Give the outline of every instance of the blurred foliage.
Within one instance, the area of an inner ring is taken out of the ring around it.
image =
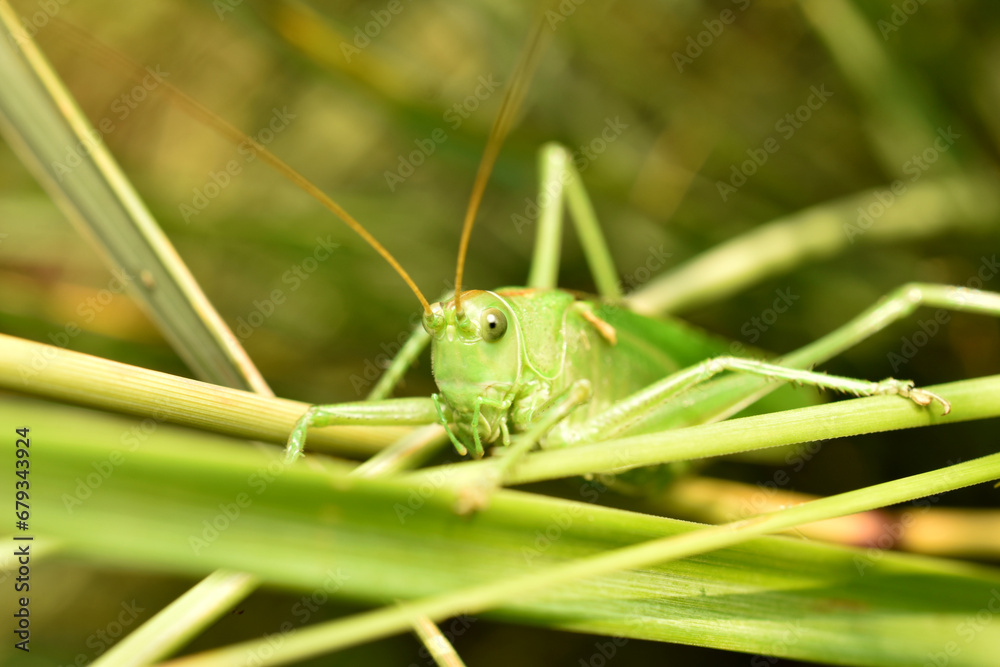
[[[191,2],[92,0],[86,3],[13,2],[93,122],[109,119],[115,129],[104,136],[207,293],[279,395],[316,402],[359,399],[381,359],[401,341],[418,304],[402,283],[374,253],[305,195],[153,94],[147,96],[119,73],[68,44],[55,21],[71,23],[149,67],[261,141],[276,112],[289,120],[268,146],[320,185],[380,237],[432,299],[447,288],[453,276],[459,226],[480,154],[501,95],[485,93],[483,80],[507,81],[531,20],[530,5],[490,0],[473,3],[403,0],[390,15],[387,2]],[[487,288],[525,281],[534,227],[514,222],[537,199],[536,160],[539,145],[554,139],[576,150],[595,141],[610,121],[626,127],[583,171],[623,279],[633,277],[655,247],[681,261],[768,220],[909,176],[904,164],[887,164],[871,136],[874,120],[850,79],[792,0],[566,1],[520,121],[503,150],[473,235],[467,284]],[[0,331],[48,342],[71,321],[84,328],[69,348],[179,374],[187,372],[128,298],[103,299],[111,276],[2,143],[0,146]],[[956,229],[932,239],[887,243],[860,238],[850,251],[749,288],[737,298],[684,314],[717,334],[783,352],[829,331],[902,282],[913,280],[966,284],[1000,246],[1000,225],[976,230]],[[960,135],[944,159],[920,177],[944,176],[946,168],[995,170],[1000,129],[1000,6],[981,0],[946,3],[855,2],[867,27],[918,94],[916,113]],[[868,438],[825,448],[794,480],[795,490],[829,494],[995,450],[995,422]],[[1000,372],[1000,326],[995,319],[959,315],[896,373],[924,384]],[[506,664],[513,650],[522,664],[573,664],[593,652],[593,639],[494,626],[473,628],[458,648],[471,664]],[[895,373],[887,357],[919,328],[912,320],[878,336],[827,366],[832,372],[876,378]],[[771,136],[781,147],[724,201],[717,185]],[[789,138],[775,124],[806,102],[814,85],[833,93]],[[563,286],[585,290],[593,287],[570,233],[563,261]],[[779,288],[800,296],[793,306],[752,340],[746,325],[770,308]],[[722,653],[651,645],[649,654],[694,664],[723,664]],[[118,577],[107,599],[128,597],[124,589],[154,587],[165,600],[184,587],[176,583]],[[89,597],[106,574],[67,564],[53,571]],[[365,662],[416,660],[412,641],[367,648]],[[188,221],[180,208],[209,192],[233,159],[241,170]],[[390,186],[385,175],[429,143],[435,148],[404,182]],[[427,394],[433,386],[427,362],[408,376],[406,393]],[[995,491],[975,489],[948,498],[954,504],[995,504]],[[718,470],[747,481],[770,478],[766,470],[726,463]],[[310,272],[318,238],[341,247]],[[679,67],[677,56],[702,39],[701,53]],[[56,20],[47,20],[42,4],[60,7]],[[471,110],[456,123],[456,104]],[[247,605],[268,608],[263,594]],[[366,29],[375,37],[354,41]]]

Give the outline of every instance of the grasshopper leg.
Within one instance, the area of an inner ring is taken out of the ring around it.
[[[618,275],[589,198],[567,148],[555,143],[548,143],[540,150],[540,186],[538,228],[527,286],[534,288],[556,288],[560,251],[563,201],[568,206],[599,294],[609,300],[620,300],[622,296]]]
[[[336,425],[387,425],[412,426],[432,424],[439,420],[434,402],[431,398],[402,398],[375,401],[352,402],[327,405],[313,405],[298,419],[289,436],[286,446],[286,462],[292,462],[300,456],[304,448],[308,428]]]
[[[908,283],[896,289],[846,324],[795,352],[785,356],[779,361],[782,365],[802,367],[820,363],[859,343],[871,335],[908,316],[922,306],[989,315],[1000,316],[1000,294],[963,287],[922,283]]]
[[[498,465],[460,491],[456,511],[461,514],[466,514],[486,507],[492,494],[505,484],[510,471],[550,430],[555,424],[564,419],[577,407],[587,402],[592,394],[591,383],[585,379],[575,381],[562,395],[555,398],[548,409],[527,430],[513,438],[509,447],[504,448]]]
[[[627,397],[572,431],[566,444],[606,439],[618,434],[639,422],[650,410],[725,371],[736,371],[750,373],[772,379],[811,385],[857,396],[898,395],[908,398],[918,405],[927,406],[936,401],[942,405],[942,415],[951,411],[948,402],[931,392],[916,388],[911,381],[889,378],[876,382],[826,374],[820,372],[791,368],[758,360],[736,357],[717,357],[680,371]]]
[[[846,324],[816,341],[772,363],[734,357],[713,359],[680,372],[652,385],[621,401],[574,431],[570,437],[573,442],[606,438],[625,431],[642,420],[651,408],[725,370],[743,371],[766,377],[813,385],[857,395],[898,394],[922,406],[928,406],[935,401],[941,403],[945,415],[950,408],[946,401],[930,392],[914,387],[912,382],[889,378],[879,383],[827,375],[804,369],[833,357],[923,306],[1000,316],[1000,294],[946,285],[912,283],[900,287]]]

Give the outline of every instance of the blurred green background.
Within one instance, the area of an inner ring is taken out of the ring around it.
[[[483,81],[507,81],[531,22],[534,5],[520,2],[191,2],[95,0],[83,3],[12,2],[93,122],[112,121],[105,139],[201,284],[278,395],[315,403],[363,398],[380,358],[403,338],[419,305],[392,270],[344,226],[271,170],[179,112],[165,96],[136,92],[135,83],[75,46],[56,22],[66,21],[151,68],[240,128],[267,143],[269,147],[332,195],[393,252],[431,299],[446,290],[453,278],[459,228],[479,158],[502,95]],[[623,127],[600,153],[587,158],[583,175],[626,286],[657,248],[671,256],[659,273],[767,221],[901,180],[914,186],[952,175],[994,178],[1000,132],[1000,8],[994,2],[848,2],[865,34],[846,24],[822,24],[854,48],[837,57],[813,21],[835,3],[779,1],[564,0],[549,18],[553,33],[519,120],[499,158],[472,238],[466,285],[485,288],[524,283],[533,242],[533,226],[516,223],[538,196],[536,157],[544,141],[560,141],[574,151],[592,145],[609,124]],[[791,350],[833,329],[898,285],[910,280],[966,284],[1000,249],[996,200],[983,199],[978,220],[941,220],[935,234],[863,234],[839,254],[791,268],[718,303],[689,308],[678,314],[718,334],[779,352]],[[189,374],[135,305],[125,296],[94,302],[111,280],[98,255],[71,227],[5,145],[0,147],[0,331],[46,343],[72,321],[84,328],[69,348],[177,374]],[[794,479],[795,490],[821,494],[845,490],[996,451],[995,421],[861,439],[828,447]],[[958,315],[896,372],[890,361],[930,311],[859,346],[827,366],[831,372],[876,379],[894,374],[928,384],[1000,372],[1000,326],[995,319]],[[470,664],[588,665],[596,639],[483,623],[473,624],[456,645]],[[59,572],[66,612],[91,606],[111,613],[121,600],[142,595],[150,611],[183,591],[187,582],[63,565]],[[295,599],[261,592],[198,644],[265,632]],[[744,664],[748,656],[634,642],[621,649],[619,665],[670,659],[688,664]],[[401,638],[309,664],[428,664],[414,639]],[[87,616],[52,611],[44,616],[46,637],[72,660],[93,628]],[[906,145],[913,117],[931,129],[950,128],[960,136],[938,161],[915,172],[909,160],[931,144]],[[571,289],[594,289],[572,235],[568,233],[560,284]],[[719,184],[772,138],[779,146],[734,193],[721,197]],[[815,88],[832,93],[789,133],[781,121],[808,101]],[[778,289],[800,298],[766,328],[752,323],[772,307]],[[725,463],[713,472],[749,481],[771,478],[767,468]],[[947,498],[954,505],[995,505],[996,490],[973,488]],[[427,395],[433,387],[426,358],[400,393]],[[241,169],[217,193],[211,185],[234,159]],[[326,261],[312,265],[318,239],[338,246]],[[402,183],[386,177],[406,161],[420,163]],[[284,302],[268,305],[277,289]],[[883,55],[895,69],[880,70]]]

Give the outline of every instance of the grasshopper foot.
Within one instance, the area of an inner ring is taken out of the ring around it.
[[[897,380],[890,378],[879,383],[879,391],[876,393],[884,393],[889,394],[894,393],[911,400],[918,405],[925,407],[936,401],[942,405],[942,415],[947,415],[951,410],[951,406],[949,402],[939,395],[924,389],[915,387],[913,381],[903,380]]]

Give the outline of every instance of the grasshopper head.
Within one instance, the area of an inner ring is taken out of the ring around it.
[[[480,457],[483,451],[475,441],[493,442],[506,433],[508,413],[516,395],[521,372],[520,335],[519,325],[509,306],[502,297],[493,292],[473,290],[462,294],[460,312],[456,312],[455,301],[434,304],[424,320],[425,329],[431,334],[433,374],[444,402],[452,411],[452,418],[462,441]]]

